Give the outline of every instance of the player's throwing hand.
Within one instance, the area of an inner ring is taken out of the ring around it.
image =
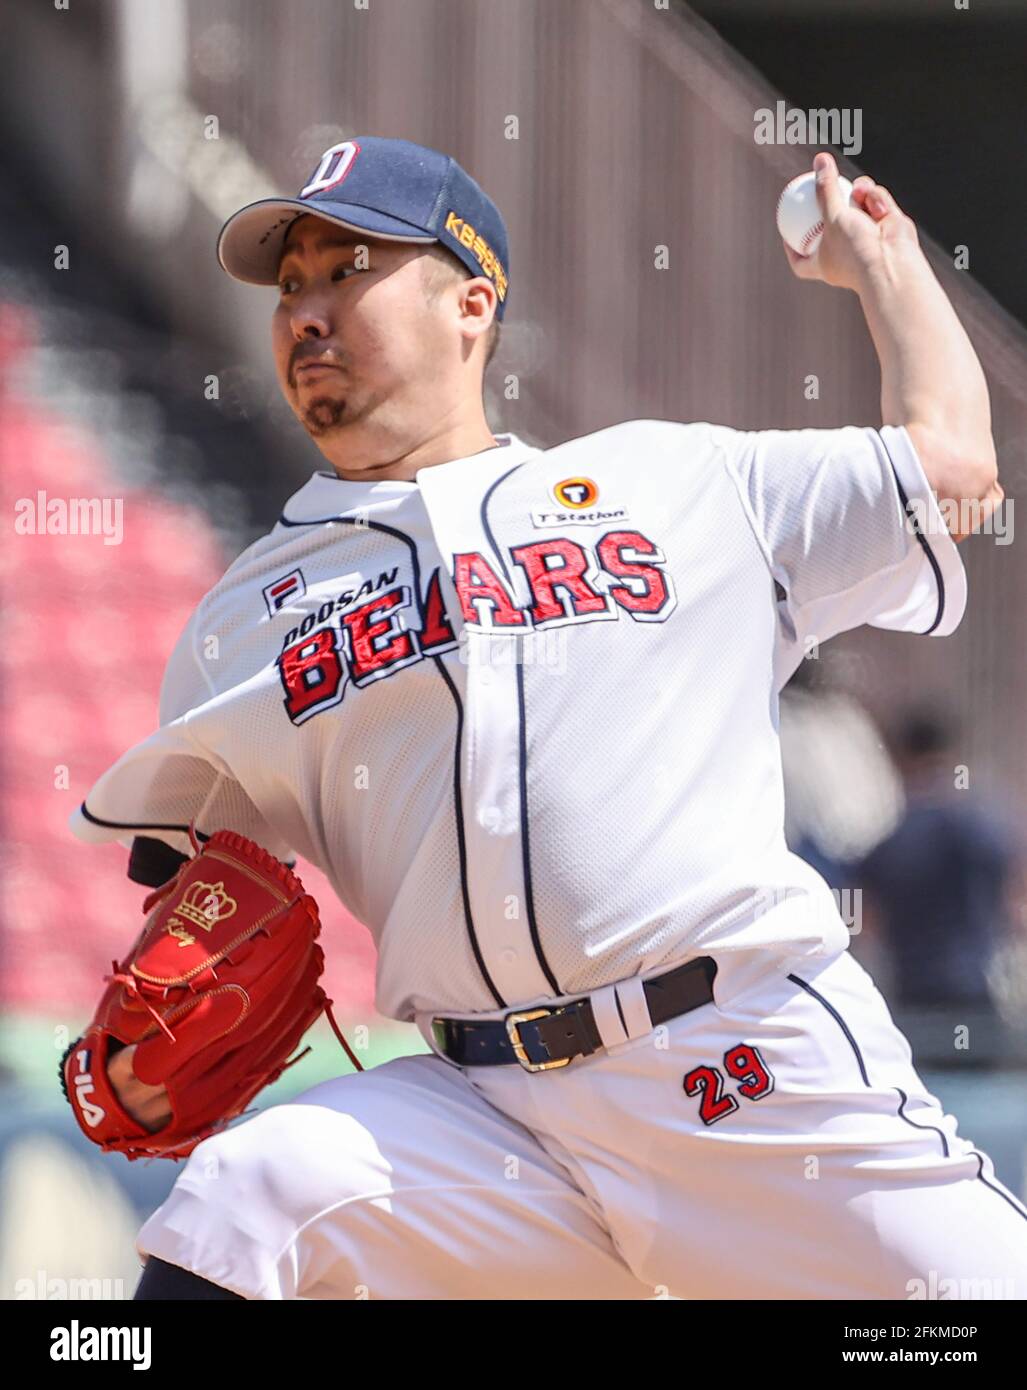
[[[890,192],[867,175],[861,175],[853,183],[852,204],[848,206],[839,186],[837,165],[831,153],[819,152],[814,159],[817,198],[824,220],[824,230],[813,256],[802,256],[783,243],[790,266],[798,277],[856,291],[860,289],[868,272],[877,266],[885,264],[891,255],[920,251],[915,224],[898,206]]]

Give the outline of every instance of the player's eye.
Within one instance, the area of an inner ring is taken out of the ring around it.
[[[357,268],[349,265],[339,265],[332,270],[330,279],[334,282],[339,282],[357,273]],[[293,277],[283,277],[278,284],[279,294],[283,296],[295,293],[298,288],[298,281]]]

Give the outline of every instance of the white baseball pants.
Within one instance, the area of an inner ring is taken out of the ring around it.
[[[916,1073],[908,1046],[869,976],[847,952],[826,963],[721,955],[713,1003],[561,1069],[530,1075],[517,1066],[460,1069],[437,1055],[412,1056],[328,1082],[204,1142],[194,1151],[169,1197],[141,1229],[138,1247],[252,1299],[748,1299],[1027,1298],[1027,1209],[996,1179],[989,1159],[964,1138]]]

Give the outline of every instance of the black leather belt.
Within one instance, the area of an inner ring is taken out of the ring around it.
[[[597,1027],[590,999],[586,996],[560,1005],[513,1012],[501,1020],[463,1020],[437,1016],[432,1019],[432,1032],[438,1051],[460,1066],[518,1064],[533,1073],[567,1065],[574,1057],[590,1055],[604,1046]],[[717,972],[716,962],[705,955],[641,983],[654,1027],[713,1001],[712,984]]]

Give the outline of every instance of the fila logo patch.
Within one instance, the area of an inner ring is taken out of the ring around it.
[[[266,586],[262,591],[269,615],[273,617],[286,605],[306,594],[306,586],[304,578],[300,569],[295,569]]]
[[[91,1052],[87,1049],[78,1054],[79,1072],[73,1076],[75,1096],[85,1122],[90,1127],[94,1128],[106,1118],[105,1111],[90,1098],[95,1092],[93,1078],[89,1070]]]

